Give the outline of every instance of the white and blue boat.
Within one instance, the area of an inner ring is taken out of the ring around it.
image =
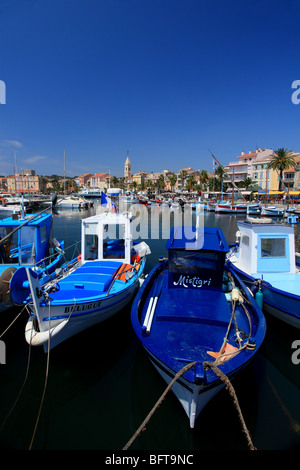
[[[272,217],[282,217],[284,214],[284,210],[283,208],[279,208],[275,205],[268,205],[270,206],[261,207],[261,216]]]
[[[80,264],[64,272],[62,276],[41,287],[34,271],[28,268],[27,272],[32,296],[27,299],[31,315],[26,325],[25,336],[28,343],[37,346],[42,345],[45,351],[56,346],[72,336],[109,318],[121,310],[132,300],[140,285],[146,260],[146,256],[151,251],[146,243],[133,243],[131,231],[131,217],[127,214],[105,212],[82,220],[82,230]]]
[[[230,250],[220,229],[205,227],[203,232],[199,229],[184,227],[175,227],[167,244],[168,260],[161,259],[148,275],[133,302],[131,313],[131,321],[136,335],[154,366],[168,385],[176,378],[172,390],[182,405],[189,419],[191,429],[195,426],[195,420],[205,406],[223,387],[223,383],[208,365],[211,361],[231,379],[251,360],[263,341],[266,329],[266,323],[262,312],[244,284],[230,267],[225,267],[225,254]],[[187,365],[192,365],[177,381],[176,375]]]
[[[262,294],[264,312],[271,314],[292,326],[300,328],[300,277],[299,268],[296,264],[294,227],[268,219],[249,218],[244,221],[237,221],[238,229],[237,236],[238,240],[228,257],[228,264],[243,280],[254,294],[259,288]]]
[[[4,311],[16,305],[22,305],[24,301],[30,293],[26,271],[26,268],[31,267],[35,272],[38,278],[42,284],[55,275],[55,271],[61,264],[63,260],[64,241],[59,242],[53,237],[52,220],[52,214],[39,213],[31,216],[19,214],[0,220],[0,311]]]

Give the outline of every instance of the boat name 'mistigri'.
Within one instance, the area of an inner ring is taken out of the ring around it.
[[[188,276],[190,275],[184,276],[186,275],[181,275],[178,281],[174,281],[172,285],[178,286],[176,285],[181,285],[187,288],[190,287],[197,287],[199,288],[203,286],[210,286],[211,282],[211,277],[207,280],[203,280],[200,278],[195,276],[193,277]]]

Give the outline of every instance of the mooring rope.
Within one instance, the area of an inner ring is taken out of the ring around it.
[[[182,368],[174,377],[163,393],[150,412],[144,420],[138,429],[127,443],[122,450],[127,450],[138,436],[144,431],[145,427],[146,426],[156,410],[160,405],[171,388],[176,381],[188,370],[196,364],[196,362],[191,362]]]
[[[206,361],[202,363],[205,369],[206,369],[210,368],[220,379],[221,381],[225,383],[227,389],[234,402],[234,404],[238,412],[239,418],[241,422],[242,426],[242,429],[246,436],[248,443],[249,446],[251,450],[257,450],[255,446],[253,445],[250,434],[246,426],[238,400],[236,393],[229,379],[214,363],[207,361]]]
[[[20,389],[16,399],[10,410],[3,421],[3,422],[0,428],[0,432],[1,432],[5,425],[9,417],[13,411],[20,397],[25,385],[27,381],[29,370],[31,354],[31,343],[29,346],[29,351],[25,376],[23,383]],[[27,304],[24,308],[28,311],[27,306]],[[22,311],[24,310],[23,308]]]
[[[0,335],[0,340],[4,335],[10,328],[21,315],[23,312],[25,308],[26,310],[27,306],[26,304],[13,320],[8,326]]]
[[[207,361],[203,362],[204,369],[210,368],[225,384],[232,398],[237,409],[238,413],[242,426],[243,432],[245,433],[249,446],[251,450],[257,450],[255,446],[253,445],[250,434],[246,426],[238,400],[236,393],[229,379],[214,363]],[[132,444],[137,437],[144,431],[146,426],[157,409],[161,404],[167,394],[172,387],[175,382],[188,370],[194,366],[197,362],[191,362],[182,368],[174,377],[152,409],[144,420],[140,426],[131,438],[123,448],[122,450],[127,450]]]
[[[50,307],[50,301],[49,303],[49,337],[48,342],[47,361],[46,368],[45,381],[42,396],[40,405],[35,425],[31,441],[29,446],[29,450],[31,450],[35,437],[39,421],[42,408],[46,391],[47,384],[48,380],[49,370],[50,347],[51,320]]]

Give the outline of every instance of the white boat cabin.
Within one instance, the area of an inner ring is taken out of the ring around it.
[[[296,273],[295,253],[294,228],[268,219],[261,220],[249,218],[248,220],[237,222],[238,228],[237,236],[239,243],[238,251],[235,253],[237,261],[233,263],[241,270],[252,276],[258,275],[259,277],[264,273]]]
[[[87,218],[82,221],[81,254],[83,262],[90,260],[100,260],[121,261],[131,265],[131,257],[133,244],[130,226],[130,215],[105,212],[100,214]]]

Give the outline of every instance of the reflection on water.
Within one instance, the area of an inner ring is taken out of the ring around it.
[[[105,323],[72,338],[50,352],[49,375],[45,398],[33,449],[122,449],[135,432],[165,389],[165,384],[155,370],[138,344],[131,328],[130,319],[130,307]],[[293,340],[300,339],[300,332],[267,316],[267,334],[263,345],[253,361],[233,382],[245,420],[255,446],[259,449],[298,449],[300,441],[299,431],[300,417],[299,397],[300,381],[300,365],[294,365],[291,360]],[[248,449],[233,402],[225,388],[204,410],[198,419],[194,430],[190,429],[184,411],[173,395],[169,393],[147,426],[147,430],[133,443],[132,450],[187,450],[191,452],[204,450]],[[0,449],[28,449],[36,420],[45,381],[46,357],[42,349],[32,348],[28,376],[25,386],[16,406],[0,434]],[[149,208],[129,207],[133,214],[135,229],[151,248],[151,254],[146,263],[147,274],[157,262],[159,257],[167,255],[165,247],[172,226],[189,219],[195,225],[196,212],[157,207]],[[24,338],[24,330],[27,317],[21,316],[4,338],[7,349],[7,365],[0,365],[0,426],[15,400],[24,380],[29,352],[29,348]],[[82,211],[74,210],[62,210],[54,218],[54,237],[65,240],[66,247],[81,240],[81,219],[94,215],[99,207],[96,203],[94,208]],[[237,220],[245,218],[240,216],[204,213],[203,224],[221,228],[228,243],[236,242]],[[296,243],[299,252],[299,227],[295,225]],[[13,319],[20,310],[15,309],[9,313]],[[66,254],[71,259],[74,247]]]

